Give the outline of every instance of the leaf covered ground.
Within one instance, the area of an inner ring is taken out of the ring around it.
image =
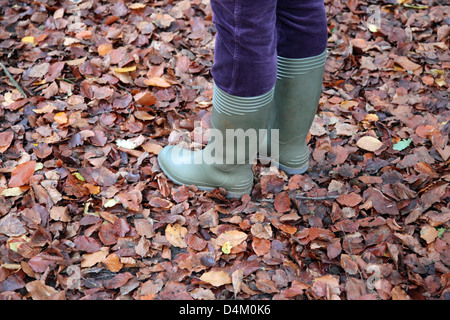
[[[164,145],[192,137],[196,120],[207,128],[211,109],[214,32],[209,0],[157,1],[44,0],[34,1],[0,0],[0,60],[10,75],[1,70],[0,103],[0,299],[248,299],[345,299],[448,299],[450,275],[449,142],[448,71],[450,66],[449,45],[449,8],[444,1],[422,0],[414,1],[326,0],[329,29],[328,58],[319,109],[308,139],[311,150],[311,168],[306,174],[290,176],[260,164],[255,165],[255,187],[251,196],[227,201],[224,190],[203,193],[192,186],[176,186],[162,174],[155,157]]]

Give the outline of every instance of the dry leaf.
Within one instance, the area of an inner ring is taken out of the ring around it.
[[[427,226],[423,226],[420,232],[420,237],[423,239],[429,244],[435,241],[439,234],[439,231],[434,228],[435,227]]]
[[[122,269],[123,265],[124,264],[120,262],[119,257],[117,254],[113,253],[111,253],[103,260],[102,261],[102,262],[108,269],[109,270],[113,272],[118,272]]]
[[[104,43],[106,44],[101,44],[97,49],[97,51],[100,56],[104,56],[111,52],[113,49],[113,45],[110,43]]]
[[[232,279],[228,272],[220,270],[221,271],[213,271],[205,272],[199,279],[210,284],[216,287],[218,287],[226,284],[230,284],[232,283]]]
[[[382,142],[375,138],[371,136],[365,136],[361,138],[356,142],[356,144],[357,146],[362,149],[373,152],[381,148],[383,144]]]
[[[171,86],[171,84],[167,82],[167,81],[160,77],[151,77],[153,78],[146,79],[144,80],[144,84],[150,86],[154,86],[158,87],[167,88]]]
[[[67,116],[65,112],[60,112],[55,114],[54,119],[58,124],[64,124],[68,122],[68,120]]]
[[[108,248],[106,247],[98,251],[93,253],[89,253],[82,255],[81,267],[84,268],[88,268],[93,266],[103,261],[108,255]]]
[[[222,247],[224,244],[228,242],[231,247],[235,247],[237,246],[245,240],[247,239],[247,234],[241,231],[234,230],[230,230],[223,233],[219,235],[215,242],[216,244],[217,245]]]
[[[187,233],[187,229],[183,227],[179,224],[174,224],[173,226],[170,224],[166,226],[165,232],[165,236],[168,242],[172,245],[176,247],[182,248],[186,248],[187,247],[186,238]]]
[[[15,168],[14,169],[11,174],[11,178],[8,184],[9,187],[20,187],[26,184],[28,184],[29,180],[34,173],[35,171],[36,166],[36,162],[34,161],[29,161],[22,164],[20,164]]]
[[[136,69],[136,65],[134,65],[134,66],[118,68],[114,68],[113,71],[119,73],[125,73],[133,71],[137,70]]]

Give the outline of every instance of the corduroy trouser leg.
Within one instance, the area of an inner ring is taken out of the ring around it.
[[[217,30],[216,37],[214,65],[211,71],[216,85],[225,92],[234,96],[247,97],[259,96],[271,90],[276,83],[277,67],[277,56],[296,59],[310,57],[318,55],[325,51],[327,40],[327,25],[324,4],[323,0],[211,0],[211,5],[214,13],[213,20]]]

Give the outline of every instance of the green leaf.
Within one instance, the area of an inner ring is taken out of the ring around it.
[[[401,151],[407,148],[411,144],[412,140],[413,139],[402,139],[402,140],[396,143],[393,147],[394,150]]]
[[[86,181],[84,177],[78,172],[73,173],[73,175],[79,180],[84,182]]]

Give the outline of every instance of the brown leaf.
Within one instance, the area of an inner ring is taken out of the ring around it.
[[[6,151],[9,147],[14,138],[14,134],[13,132],[8,130],[0,133],[0,153],[2,153]]]
[[[413,62],[408,59],[407,57],[403,56],[399,56],[394,59],[395,63],[399,65],[404,69],[407,71],[412,71],[417,69],[421,67],[420,65]]]
[[[232,283],[232,279],[228,272],[221,270],[212,270],[207,272],[203,273],[199,280],[201,280],[210,284],[216,287],[219,287],[226,284],[230,284]]]
[[[25,286],[29,293],[30,293],[33,300],[65,300],[65,296],[64,293],[60,294],[58,293],[61,293],[54,288],[45,284],[44,281],[40,280],[36,280],[28,283]]]
[[[411,299],[406,293],[400,286],[396,286],[392,289],[391,293],[392,297],[392,300],[411,300]]]
[[[347,273],[351,275],[355,275],[358,274],[358,270],[359,270],[357,263],[353,260],[351,256],[346,254],[341,254],[341,266],[345,271]]]
[[[144,106],[150,106],[154,105],[157,101],[157,100],[153,94],[153,93],[148,91],[144,91],[144,92],[137,93],[134,97],[134,101],[135,100],[137,104]]]
[[[276,210],[280,213],[282,213],[290,211],[290,209],[291,203],[290,198],[287,192],[280,192],[282,193],[278,193],[275,197],[274,206]]]
[[[113,253],[109,255],[101,262],[109,269],[107,270],[109,270],[113,272],[118,272],[122,269],[123,265],[120,261],[119,257],[117,254]]]
[[[423,239],[429,244],[435,241],[439,234],[439,231],[434,228],[435,227],[427,226],[423,226],[420,232],[420,237]]]
[[[223,246],[228,241],[232,248],[233,247],[237,246],[241,243],[247,239],[247,234],[241,231],[235,230],[231,230],[223,233],[219,235],[215,242],[217,246]]]
[[[100,250],[100,244],[96,239],[82,235],[83,236],[79,236],[74,239],[75,248],[79,250],[84,251],[90,253],[96,252]]]
[[[34,174],[36,166],[36,162],[34,161],[27,161],[26,163],[20,164],[15,168],[14,169],[11,174],[11,178],[8,184],[8,187],[19,187],[28,184],[30,177]]]
[[[359,194],[352,192],[347,194],[344,194],[340,195],[337,199],[338,202],[342,205],[350,207],[353,207],[359,204],[363,199]]]

